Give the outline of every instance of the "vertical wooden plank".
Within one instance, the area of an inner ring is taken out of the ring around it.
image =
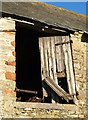
[[[64,55],[63,50],[63,45],[61,45],[61,67],[60,71],[64,71],[65,67]],[[61,38],[61,43],[62,41],[62,36]]]
[[[56,50],[56,69],[58,73],[60,70],[60,65],[59,60],[60,56],[59,58],[60,54],[59,56],[60,53],[60,49],[59,46],[55,46]],[[59,43],[60,42],[60,38],[59,36],[57,40],[57,37],[55,37],[55,44]]]
[[[45,74],[45,67],[44,54],[44,38],[39,38],[39,47],[40,51],[41,63],[41,74],[42,80],[44,80],[46,72]],[[42,84],[43,96],[43,100],[45,96],[46,98],[48,95],[47,91],[45,90],[43,85]]]
[[[68,56],[69,60],[69,64],[70,76],[71,80],[72,92],[72,96],[73,94],[75,104],[79,104],[76,102],[78,102],[76,96],[76,91],[75,80],[74,76],[73,67],[72,58],[71,47],[70,43],[66,45],[67,47],[68,52],[69,52]],[[66,36],[66,41],[70,41],[69,36]]]
[[[52,58],[51,45],[51,37],[48,37],[47,40],[48,53],[48,58],[49,62],[48,60],[49,68],[49,74],[50,78],[54,79],[52,78],[54,78],[53,69],[53,63]],[[56,102],[52,99],[56,96],[54,96],[54,92],[52,91],[51,91],[51,99],[52,103],[54,103]]]
[[[45,75],[45,71],[44,58],[44,51],[43,47],[44,49],[43,42],[43,38],[39,38],[39,47],[40,51],[41,63],[41,70],[42,80],[43,80]]]
[[[49,70],[48,65],[49,67],[48,62],[48,49],[47,42],[48,38],[46,37],[44,37],[44,54],[45,66],[45,76],[49,76]]]
[[[67,47],[69,54],[68,53],[69,58],[68,56],[69,60],[69,66],[71,78],[72,90],[74,95],[76,93],[75,88],[75,82],[74,78],[73,65],[72,60],[71,49],[70,44],[71,43],[67,44]],[[66,40],[69,41],[70,41],[69,38],[69,36],[66,36]]]
[[[52,68],[53,76],[53,80],[55,80],[55,83],[58,84],[58,82],[56,70],[56,60],[55,51],[56,53],[55,48],[55,37],[51,37],[50,39],[51,43],[51,52],[52,62],[52,66],[53,70]],[[52,98],[52,103],[55,103],[55,100],[53,99],[58,99],[53,91],[52,92],[52,96],[51,94]]]
[[[56,70],[56,62],[55,51],[56,53],[55,48],[55,37],[51,37],[51,51],[52,57],[53,69],[53,78],[58,85],[57,75]]]
[[[69,65],[68,52],[66,45],[67,44],[63,44],[63,48],[65,60],[66,73],[67,77],[68,89],[70,94],[72,94],[72,88],[71,83],[70,72]],[[62,41],[65,42],[66,40],[65,36],[62,36]]]
[[[54,47],[56,47],[56,57],[57,67],[56,65],[57,69],[57,72],[61,72],[64,71],[64,61],[63,52],[62,45],[58,45]],[[62,42],[61,36],[56,36],[55,39],[55,44]]]
[[[49,75],[53,80],[53,76],[52,67],[53,69],[52,62],[51,49],[51,41],[49,36],[47,41],[48,51],[48,55],[49,63],[48,61],[49,67]]]

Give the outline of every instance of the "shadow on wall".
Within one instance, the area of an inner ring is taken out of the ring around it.
[[[85,42],[88,43],[88,34],[87,33],[83,33],[82,37],[81,38],[81,42]]]

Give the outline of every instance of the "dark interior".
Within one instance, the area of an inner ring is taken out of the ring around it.
[[[17,28],[16,37],[16,87],[19,89],[30,90],[34,91],[38,91],[37,97],[42,98],[42,94],[41,79],[41,72],[40,55],[39,50],[38,39],[37,35],[32,31],[30,31],[26,29],[20,28],[21,27]],[[22,102],[23,101],[28,101],[30,97],[32,97],[36,95],[32,93],[29,93],[17,92],[17,98],[20,98]]]

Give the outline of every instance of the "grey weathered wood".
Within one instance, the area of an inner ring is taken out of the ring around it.
[[[49,75],[53,80],[53,76],[52,67],[53,69],[52,65],[52,61],[51,50],[51,41],[49,36],[47,40],[48,53],[48,57],[49,69]]]
[[[69,36],[61,36],[63,37],[58,36],[56,37],[47,37],[41,38],[43,42],[41,42],[39,43],[41,54],[41,65],[42,69],[41,73],[43,77],[42,81],[47,76],[48,76],[52,79],[53,79],[56,85],[59,86],[58,83],[57,75],[59,75],[59,73],[63,72],[66,66],[66,71],[67,79],[68,87],[70,95],[74,94],[75,96],[76,94],[75,88],[74,75],[72,63],[72,59],[71,52],[70,43]],[[55,97],[56,97],[52,91],[51,95],[52,97],[52,102]],[[56,63],[57,61],[57,65],[56,67]],[[57,46],[57,44],[58,44],[60,45]],[[65,67],[64,65],[65,63]],[[57,72],[56,70],[57,68]],[[56,44],[56,47],[55,45]]]
[[[48,51],[47,41],[47,37],[42,38],[44,39],[44,55],[45,67],[45,72],[46,76],[49,75],[49,71],[48,62],[48,53],[47,55]]]
[[[56,57],[56,67],[58,73],[60,70],[60,66],[59,62],[60,56],[60,47],[59,46],[55,46],[56,52],[55,51]],[[56,45],[59,41],[60,43],[60,39],[59,36],[57,40],[57,37],[55,37],[55,43]]]
[[[45,79],[45,81],[49,86],[50,87],[54,90],[54,93],[55,91],[57,95],[63,98],[64,98],[68,103],[69,99],[71,99],[69,95],[65,92],[65,90],[60,87],[60,86],[56,84],[54,80],[47,76]]]
[[[44,43],[43,38],[39,38],[39,47],[40,51],[41,63],[41,71],[42,79],[44,79],[45,73],[45,69],[44,56],[44,46],[43,41]],[[43,77],[43,75],[44,75],[44,76]]]
[[[52,57],[53,69],[52,68],[53,72],[53,76],[54,76],[53,78],[55,81],[57,85],[58,83],[56,71],[56,62],[55,49],[55,38],[53,37],[51,37],[51,51]]]
[[[76,104],[79,104],[76,102],[78,102],[76,98],[76,90],[75,81],[73,69],[72,56],[70,43],[66,45],[67,47],[68,52],[69,52],[68,56],[69,60],[69,66],[70,74],[71,82],[72,90],[72,94],[74,98],[75,99],[73,99]],[[70,41],[69,36],[66,36],[66,40],[69,41]]]
[[[39,47],[40,51],[41,63],[41,75],[43,81],[45,75],[46,75],[45,71],[45,67],[44,54],[44,38],[39,38]],[[43,100],[45,96],[46,98],[48,95],[47,91],[45,90],[43,85],[42,84],[43,96]]]
[[[74,76],[73,65],[72,60],[72,56],[70,43],[63,45],[65,57],[65,63],[66,67],[67,79],[69,91],[70,95],[73,95],[73,99],[75,104],[79,104],[78,103],[76,96],[76,89]],[[69,36],[65,36],[61,38],[63,38],[63,41],[70,41]]]
[[[58,81],[56,71],[56,60],[55,51],[56,53],[55,48],[55,37],[51,37],[50,40],[51,38],[51,50],[52,64],[52,68],[53,76],[53,80],[54,80],[57,85],[58,83]],[[53,91],[52,90],[52,95],[51,93],[52,99],[52,103],[55,103],[54,99],[59,99],[57,98],[56,97]],[[51,77],[51,76],[50,75],[50,77]]]
[[[56,50],[56,57],[57,67],[56,65],[57,69],[57,72],[61,72],[64,71],[64,59],[63,52],[62,45],[57,45],[59,46],[55,46]],[[61,36],[57,36],[56,38],[55,36],[55,44],[56,44],[62,41]]]
[[[67,44],[63,44],[63,48],[65,60],[66,72],[67,77],[68,89],[70,94],[72,94],[72,90],[71,81],[70,74],[69,65],[68,52],[66,45]],[[65,36],[62,37],[63,42],[67,41],[66,40]]]
[[[72,89],[72,93],[75,94],[76,94],[75,87],[74,75],[73,70],[72,61],[72,57],[71,53],[72,55],[71,50],[70,44],[65,45],[67,46],[67,49],[69,53],[68,55],[69,61],[69,67],[71,79]],[[68,41],[69,40],[69,36],[66,36],[66,40]]]

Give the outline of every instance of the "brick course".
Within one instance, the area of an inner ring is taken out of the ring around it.
[[[5,75],[6,79],[12,80],[16,80],[16,73],[8,72],[6,72]]]
[[[16,66],[16,62],[14,61],[11,62],[7,61],[4,63],[7,65]]]

